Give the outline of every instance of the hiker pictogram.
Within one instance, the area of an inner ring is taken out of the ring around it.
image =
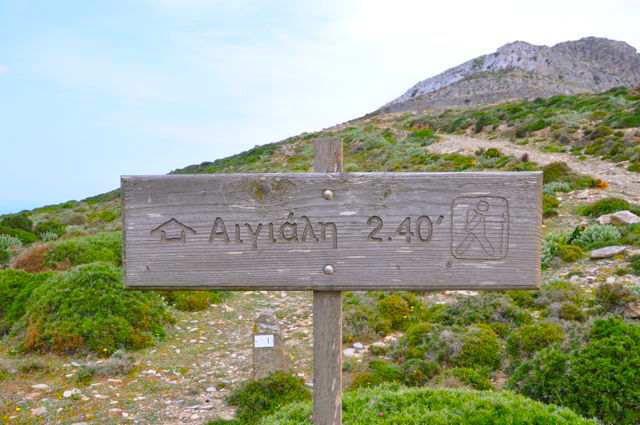
[[[456,258],[465,259],[499,259],[506,256],[508,248],[508,202],[503,197],[485,197],[461,197],[454,200],[452,207],[452,253]]]

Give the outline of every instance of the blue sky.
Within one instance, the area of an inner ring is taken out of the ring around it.
[[[141,0],[100,2],[4,0],[0,6],[0,214],[94,195],[118,187],[121,174],[161,174],[187,165],[220,158],[306,131],[317,130],[365,114],[399,95],[416,82],[517,39],[546,45],[590,35],[619,39],[640,48],[640,6],[637,1],[551,1],[527,2],[497,1],[441,2],[398,0],[393,2],[372,0],[305,2],[301,1]]]

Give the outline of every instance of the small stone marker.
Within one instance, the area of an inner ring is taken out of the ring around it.
[[[257,318],[254,324],[253,335],[253,371],[252,375],[253,379],[261,379],[276,371],[290,371],[291,367],[291,359],[289,353],[287,352],[285,342],[279,325],[277,320],[273,314],[264,313]]]

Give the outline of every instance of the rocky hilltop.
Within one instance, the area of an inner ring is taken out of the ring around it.
[[[588,37],[579,40],[560,43],[551,47],[534,45],[521,41],[512,42],[499,48],[496,52],[478,57],[416,84],[401,96],[380,108],[377,112],[417,111],[442,109],[459,106],[488,104],[509,100],[545,97],[561,94],[575,94],[589,92],[599,92],[618,86],[640,86],[640,57],[635,48],[624,42],[594,37]]]

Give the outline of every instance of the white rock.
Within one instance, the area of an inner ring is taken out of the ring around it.
[[[597,220],[599,224],[605,225],[606,224],[611,224],[612,220],[612,214],[604,214],[606,215],[599,216]]]
[[[32,409],[31,412],[32,416],[41,416],[45,414],[46,412],[46,408],[44,407],[40,407],[38,408]]]
[[[590,257],[593,259],[600,259],[613,257],[613,256],[624,253],[627,248],[626,246],[610,246],[608,247],[601,248],[592,251]]]
[[[206,389],[206,391],[210,393],[217,392],[217,389],[215,387],[211,386]]]
[[[575,196],[576,199],[588,199],[589,195],[588,191],[584,190],[576,193]]]
[[[615,283],[616,279],[614,276],[609,276],[608,278],[607,276],[606,282],[607,284],[611,284]]]
[[[355,350],[352,348],[348,348],[343,350],[343,353],[345,357],[353,357],[355,354]]]
[[[362,343],[358,342],[357,342],[353,344],[353,348],[358,349],[356,350],[360,350],[364,349],[364,345]]]
[[[36,385],[32,385],[32,388],[36,390],[42,390],[46,391],[49,390],[49,386],[46,384],[34,384]]]
[[[118,408],[112,408],[110,409],[109,409],[108,413],[110,417],[119,417],[123,415],[123,413],[122,409]]]
[[[75,395],[80,395],[81,393],[80,389],[74,388],[70,390],[68,390],[63,392],[63,398],[69,398],[74,396]]]
[[[580,277],[577,275],[572,275],[569,280],[571,282],[575,282],[579,281]]]
[[[618,224],[627,225],[640,223],[640,217],[633,213],[629,211],[620,211],[611,215],[611,223]]]

